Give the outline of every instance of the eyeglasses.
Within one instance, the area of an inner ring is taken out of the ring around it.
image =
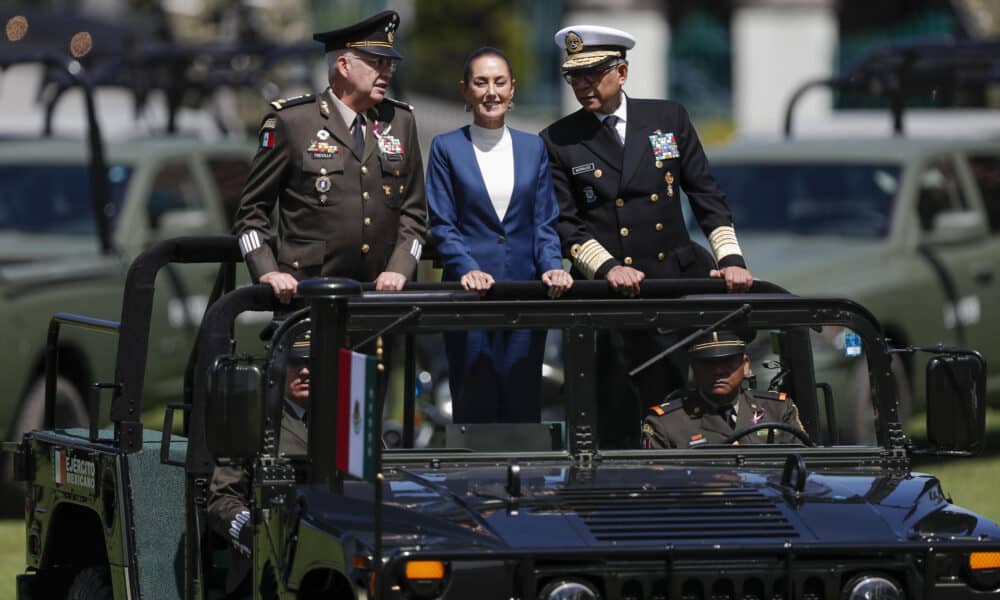
[[[378,72],[387,70],[392,73],[394,73],[397,67],[397,61],[388,57],[373,57],[369,58],[356,55],[350,55],[351,58],[365,63]]]
[[[583,81],[589,85],[593,85],[602,79],[610,71],[616,68],[620,63],[616,63],[603,68],[595,68],[577,71],[569,71],[563,73],[563,78],[568,84],[572,85],[579,81]]]

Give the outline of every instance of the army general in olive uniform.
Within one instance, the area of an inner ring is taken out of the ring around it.
[[[275,101],[262,126],[257,153],[242,196],[235,227],[242,253],[254,280],[271,285],[280,300],[287,303],[295,294],[298,279],[335,276],[375,282],[379,290],[399,290],[414,274],[425,240],[426,222],[422,160],[411,106],[384,97],[400,54],[392,47],[400,18],[394,11],[384,11],[357,25],[313,36],[325,44],[330,86],[323,93]],[[271,221],[275,202],[278,206],[276,238]]]
[[[643,448],[685,448],[708,444],[723,444],[730,436],[761,423],[780,423],[794,427],[805,434],[793,401],[784,393],[743,390],[741,385],[749,369],[749,358],[745,353],[745,341],[734,332],[723,331],[712,333],[695,341],[688,350],[695,381],[695,387],[672,394],[667,401],[650,407],[643,425]],[[760,444],[764,443],[795,444],[803,443],[795,435],[785,431],[773,430],[773,438],[769,440],[772,431],[761,430],[741,437],[733,442],[740,444]]]

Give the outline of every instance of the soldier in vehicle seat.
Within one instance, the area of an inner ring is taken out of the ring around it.
[[[249,473],[239,466],[216,466],[213,472],[207,509],[209,527],[230,542],[233,554],[226,580],[226,598],[250,598],[249,588],[250,550],[252,539],[252,527],[246,525],[250,518],[249,505],[250,488]],[[285,374],[285,390],[278,452],[282,454],[306,454],[308,433],[306,422],[310,385],[309,357],[310,347],[310,331],[306,330],[295,338],[288,353]]]
[[[759,423],[784,423],[803,430],[795,405],[786,394],[743,389],[741,385],[750,372],[750,360],[746,353],[747,339],[732,331],[717,331],[698,338],[688,348],[694,382],[694,389],[680,389],[670,394],[665,402],[649,408],[643,423],[643,448],[685,448],[708,444],[722,444],[735,433],[743,431]],[[735,439],[734,444],[768,444],[769,430],[761,430]],[[773,444],[801,444],[793,434],[775,429]]]

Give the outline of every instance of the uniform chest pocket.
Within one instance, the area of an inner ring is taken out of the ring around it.
[[[302,159],[301,192],[310,196],[318,197],[338,193],[338,187],[343,187],[344,163],[343,153],[345,150],[331,144],[326,147],[310,149],[303,153]]]
[[[382,176],[381,192],[388,206],[395,209],[400,207],[408,191],[407,185],[409,173],[409,166],[407,162],[402,160],[394,160],[382,154],[379,159]]]

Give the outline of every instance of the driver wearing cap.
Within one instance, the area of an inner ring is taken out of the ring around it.
[[[778,429],[761,428],[756,431],[740,434],[761,424],[783,424],[804,431],[794,402],[784,393],[743,390],[741,384],[750,371],[750,360],[746,353],[746,340],[733,331],[719,331],[710,333],[695,340],[688,348],[694,379],[694,389],[679,390],[669,396],[666,402],[650,407],[644,420],[642,447],[647,448],[685,448],[708,444],[722,444],[728,441],[734,444],[802,444],[794,434]],[[773,442],[769,440],[773,431]]]

